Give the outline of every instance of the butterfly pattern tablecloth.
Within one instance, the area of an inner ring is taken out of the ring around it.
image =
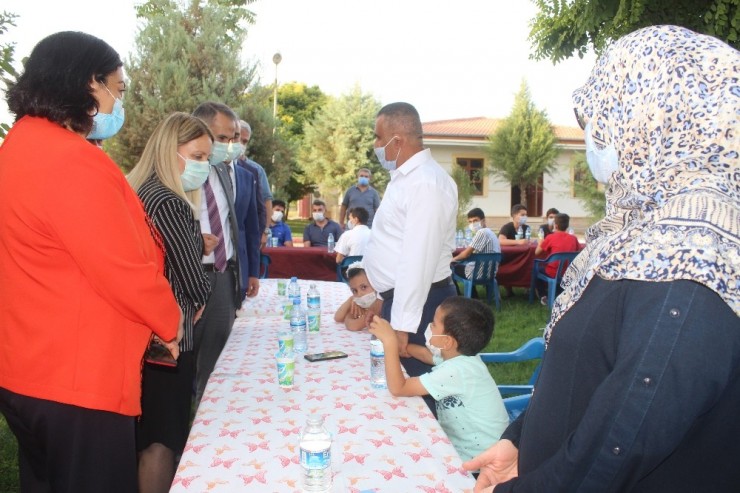
[[[249,315],[237,319],[230,338],[210,378],[191,430],[171,491],[220,491],[301,492],[302,471],[299,461],[299,436],[309,414],[322,414],[325,418],[325,425],[333,436],[332,455],[333,492],[471,492],[475,481],[461,466],[461,460],[445,434],[421,398],[395,398],[385,389],[373,389],[370,384],[370,335],[366,332],[351,332],[333,321],[333,310],[349,296],[349,289],[343,283],[317,282],[322,298],[322,325],[320,334],[309,334],[308,353],[338,350],[347,353],[348,358],[310,363],[301,357],[296,358],[295,385],[291,390],[278,387],[275,354],[277,350],[277,329],[288,321],[270,311],[270,303],[265,300],[266,313]],[[270,293],[264,284],[260,296]]]

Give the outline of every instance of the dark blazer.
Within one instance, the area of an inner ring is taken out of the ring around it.
[[[236,189],[235,206],[238,229],[238,253],[241,278],[241,284],[239,306],[245,297],[249,277],[259,277],[259,264],[261,233],[259,226],[259,218],[257,210],[257,194],[255,186],[255,181],[251,173],[236,164],[233,168],[236,178]]]
[[[266,228],[266,215],[264,194],[263,192],[258,169],[248,160],[238,159],[236,164],[250,172],[254,179],[257,196],[256,197],[256,202],[260,234],[262,234]]]
[[[242,256],[246,257],[241,250],[241,244],[238,231],[240,230],[237,211],[235,205],[235,199],[232,187],[232,182],[227,165],[223,163],[214,166],[216,170],[223,190],[226,195],[229,208],[229,218],[231,232],[230,237],[234,246],[235,258],[233,259],[240,267]],[[242,278],[237,272],[235,283],[234,299],[237,307],[241,306],[241,303],[244,298],[244,293],[246,290],[246,285],[242,286]]]

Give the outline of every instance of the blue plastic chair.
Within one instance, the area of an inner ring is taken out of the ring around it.
[[[556,296],[557,288],[561,281],[566,268],[573,260],[577,256],[579,252],[560,252],[551,255],[545,259],[535,259],[531,276],[531,283],[529,293],[529,303],[533,302],[536,291],[537,280],[541,280],[546,282],[548,286],[548,306],[551,311]],[[546,275],[545,270],[545,266],[551,262],[558,262],[556,274],[554,278]]]
[[[539,375],[541,365],[541,360],[526,385],[512,385],[506,384],[498,385],[499,390],[504,398],[504,404],[512,421],[525,409],[529,402],[536,381]],[[487,353],[480,353],[481,360],[486,363],[504,363],[519,362],[540,359],[544,356],[545,344],[544,337],[536,337],[528,341],[516,350],[509,352]]]
[[[337,266],[337,282],[343,282],[348,285],[348,279],[346,273],[348,266],[355,262],[361,261],[363,258],[363,256],[348,256],[343,258],[341,262]]]
[[[475,285],[486,285],[487,301],[490,305],[493,296],[497,310],[500,309],[500,294],[496,277],[497,270],[502,258],[502,253],[476,253],[465,259],[453,264],[452,269],[452,277],[454,281],[463,283],[463,295],[468,298],[471,298],[473,289]],[[456,271],[456,267],[460,266],[464,267],[472,263],[474,267],[470,278],[460,275]]]
[[[259,278],[264,279],[268,277],[269,266],[271,262],[271,259],[269,255],[260,252],[260,273]]]

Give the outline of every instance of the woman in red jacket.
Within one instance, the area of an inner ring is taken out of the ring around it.
[[[89,492],[136,492],[135,418],[140,412],[141,365],[143,353],[153,332],[176,353],[181,314],[163,272],[163,254],[137,197],[112,159],[85,138],[111,138],[123,124],[122,97],[125,88],[120,57],[109,45],[97,38],[80,32],[60,32],[39,41],[27,61],[23,73],[7,92],[7,104],[17,119],[0,149],[0,290],[0,409],[18,440],[22,491]]]

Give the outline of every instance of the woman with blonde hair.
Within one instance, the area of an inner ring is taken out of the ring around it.
[[[180,354],[175,367],[148,363],[144,365],[142,389],[142,415],[137,426],[137,449],[139,453],[139,486],[142,493],[168,491],[175,473],[175,457],[182,452],[187,438],[195,367],[193,352],[193,325],[201,314],[210,292],[210,283],[201,266],[203,243],[197,218],[199,190],[209,171],[208,157],[211,151],[213,137],[206,124],[197,117],[178,112],[170,115],[156,127],[143,152],[140,160],[128,176],[129,182],[141,199],[148,215],[160,234],[165,252],[165,273],[177,301],[184,314],[184,336],[179,346]]]

